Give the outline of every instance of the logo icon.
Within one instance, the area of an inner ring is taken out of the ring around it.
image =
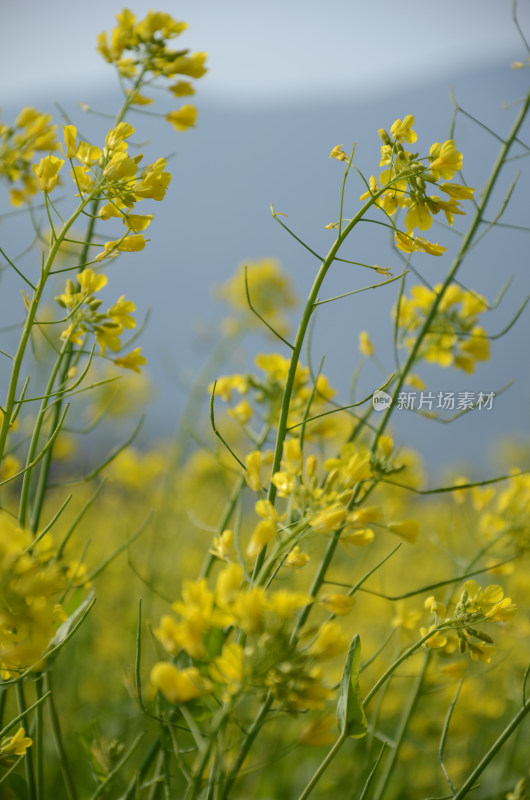
[[[382,390],[378,390],[373,393],[372,400],[373,407],[375,411],[383,411],[391,405],[392,401],[392,397],[388,394]]]

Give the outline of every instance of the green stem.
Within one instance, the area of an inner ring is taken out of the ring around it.
[[[476,781],[504,744],[512,734],[518,727],[530,710],[530,702],[527,702],[513,718],[488,751],[454,796],[453,800],[462,800],[472,789]]]
[[[41,275],[29,307],[17,351],[13,360],[11,376],[4,408],[4,413],[0,429],[0,461],[4,452],[7,436],[16,402],[16,395],[20,373],[29,338],[34,325],[36,316],[53,262],[61,245],[68,231],[100,188],[99,182],[91,193],[80,204],[63,226],[59,235],[54,241],[41,271]]]
[[[408,701],[403,711],[397,731],[395,739],[395,747],[392,749],[386,762],[384,771],[375,793],[374,800],[381,800],[385,792],[397,761],[402,743],[412,715],[419,699],[421,689],[430,659],[431,651],[427,651],[424,658],[424,662],[411,690]]]
[[[233,785],[255,739],[262,727],[272,704],[273,699],[270,693],[263,703],[251,727],[248,731],[235,760],[228,774],[224,785],[218,800],[227,800]]]
[[[44,419],[48,406],[49,399],[53,391],[55,381],[68,346],[69,342],[65,341],[57,358],[49,378],[34,426],[31,439],[26,458],[26,471],[24,475],[21,491],[18,520],[21,527],[25,526],[26,521],[30,484],[33,470],[29,468],[34,459],[36,453]],[[35,504],[39,512],[42,505],[43,495],[43,491],[36,491],[40,502],[36,499]],[[51,447],[43,458],[45,459],[50,458],[51,452]],[[34,533],[37,528],[32,528]],[[51,430],[54,430],[53,425]],[[42,466],[41,471],[42,476]]]
[[[154,759],[157,755],[161,747],[161,739],[157,738],[152,744],[141,764],[139,768],[131,780],[123,796],[122,800],[132,800],[135,796],[137,787],[149,769]]]
[[[66,751],[64,746],[59,718],[53,697],[50,674],[48,672],[45,677],[46,687],[49,692],[48,701],[48,707],[52,733],[60,763],[66,790],[68,800],[77,800],[77,793],[68,761]]]
[[[37,800],[34,768],[33,759],[33,754],[30,747],[26,752],[24,759],[24,763],[28,790],[28,800]],[[19,680],[16,684],[16,692],[19,711],[22,715],[26,710],[26,704],[24,695],[23,682]],[[29,732],[30,723],[28,716],[23,716],[21,721],[26,732]]]
[[[366,201],[357,213],[338,236],[321,265],[307,299],[300,321],[291,357],[283,395],[277,430],[277,435],[271,471],[271,476],[279,470],[283,449],[283,445],[287,432],[287,425],[289,409],[293,391],[297,367],[310,320],[313,313],[320,289],[341,245],[353,229],[369,209],[390,186],[386,185]],[[265,547],[257,556],[254,568],[254,578],[256,578],[263,564],[265,556]],[[274,506],[277,492],[276,487],[271,481],[268,492],[268,499]]]
[[[322,776],[341,748],[344,743],[348,738],[347,734],[343,733],[337,740],[324,759],[301,794],[299,795],[298,800],[306,800],[316,786]]]
[[[36,771],[36,796],[37,800],[44,800],[44,761],[43,757],[44,739],[43,710],[43,705],[41,701],[35,711],[36,718],[35,735]],[[43,695],[43,676],[39,674],[35,682],[37,700],[42,701]]]

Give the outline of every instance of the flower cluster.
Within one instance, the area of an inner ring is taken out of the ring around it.
[[[287,323],[283,315],[284,311],[294,307],[296,303],[295,297],[290,279],[276,259],[265,258],[260,260],[241,264],[236,272],[216,293],[227,302],[235,311],[246,315],[241,322],[246,325],[249,319],[255,324],[260,324],[257,316],[252,315],[249,301],[256,312],[280,334],[285,334],[288,327]],[[237,332],[241,326],[237,320],[228,320],[229,330]]]
[[[321,627],[310,643],[302,647],[289,636],[289,627],[295,613],[312,601],[308,595],[283,589],[271,593],[258,586],[250,587],[244,581],[242,567],[233,563],[225,566],[218,576],[215,591],[209,590],[206,579],[184,582],[181,600],[172,604],[179,620],[170,615],[163,616],[155,635],[173,660],[155,663],[151,672],[151,683],[172,703],[182,703],[218,692],[226,702],[243,688],[261,692],[268,689],[281,707],[291,712],[324,707],[325,701],[333,696],[333,691],[325,684],[321,663],[336,656],[346,648],[346,640],[337,623],[329,622]]]
[[[76,283],[68,279],[64,293],[56,297],[57,302],[68,311],[69,326],[61,333],[61,338],[79,345],[83,344],[87,333],[93,333],[100,350],[100,354],[104,355],[107,349],[117,353],[122,347],[120,338],[125,329],[133,329],[137,324],[132,314],[135,310],[135,304],[121,296],[116,303],[105,312],[100,312],[101,300],[93,296],[107,284],[106,275],[97,275],[89,267],[77,274]],[[140,365],[145,364],[146,360],[141,354],[141,348],[135,348],[132,352],[113,361],[118,365],[140,373]]]
[[[419,154],[406,150],[404,144],[414,144],[417,140],[417,133],[413,130],[414,116],[408,115],[403,120],[397,119],[391,127],[389,134],[384,128],[378,131],[382,141],[380,166],[384,167],[378,179],[371,175],[368,192],[361,195],[362,200],[381,192],[376,204],[390,217],[400,208],[406,210],[405,221],[406,232],[395,230],[395,242],[398,249],[408,253],[419,251],[438,256],[444,252],[445,248],[414,235],[414,229],[425,231],[431,228],[433,217],[443,211],[449,225],[453,225],[454,215],[463,215],[459,201],[472,199],[474,189],[454,183],[448,183],[462,167],[463,157],[452,140],[432,144],[428,158],[420,158]],[[446,199],[428,193],[430,186],[435,186],[446,195]]]
[[[17,527],[10,517],[3,512],[0,516],[0,669],[3,678],[7,679],[28,668],[42,669],[44,654],[56,632],[57,625],[67,618],[59,600],[69,583],[80,584],[84,582],[84,570],[82,565],[75,563],[64,565],[55,558],[53,543],[48,534],[34,546],[31,534]]]
[[[131,102],[140,105],[152,104],[153,98],[142,95],[138,90],[140,84],[144,79],[161,77],[173,81],[168,88],[173,96],[178,98],[194,95],[194,88],[188,79],[198,79],[206,73],[205,63],[207,56],[204,52],[190,53],[187,49],[175,50],[168,47],[167,42],[177,37],[186,30],[188,24],[174,20],[168,13],[149,11],[142,20],[137,20],[134,14],[128,9],[123,9],[116,17],[118,23],[111,32],[109,40],[105,31],[99,35],[97,48],[107,62],[115,64],[124,82],[131,82],[128,91]],[[188,103],[166,115],[166,119],[179,131],[195,126],[197,115],[196,107]]]
[[[218,377],[214,392],[225,402],[230,402],[235,392],[246,398],[229,409],[229,414],[243,423],[248,422],[257,412],[256,406],[259,407],[259,417],[267,424],[275,424],[279,416],[285,384],[290,364],[289,360],[279,354],[258,354],[254,362],[261,371],[262,375],[250,374],[236,374]],[[323,438],[335,436],[337,429],[335,415],[320,417],[326,410],[330,410],[329,403],[336,393],[324,375],[319,374],[313,384],[309,368],[297,364],[294,381],[293,394],[289,410],[288,426],[299,426],[306,420],[305,436],[309,438],[319,437]],[[213,390],[212,383],[209,388],[210,394]],[[252,404],[247,398],[251,396]]]
[[[14,206],[19,206],[33,197],[37,191],[37,182],[32,169],[32,162],[37,152],[46,152],[55,151],[59,145],[56,139],[56,125],[51,125],[51,115],[43,113],[32,107],[25,107],[20,112],[13,126],[5,125],[0,120],[0,175],[7,180],[12,187],[10,191],[10,201]]]
[[[475,626],[485,623],[505,622],[511,619],[517,611],[517,607],[509,597],[505,597],[501,586],[492,584],[483,589],[475,580],[468,580],[464,585],[464,589],[452,615],[444,619],[446,612],[445,606],[433,597],[429,597],[424,605],[434,616],[437,623],[447,624],[447,630],[436,630],[424,645],[428,647],[444,648],[448,643],[448,638],[445,633],[454,629],[457,635],[460,653],[468,651],[473,661],[490,662],[496,651],[491,637]],[[421,633],[424,637],[428,631],[422,627]],[[429,630],[433,630],[437,625],[433,625]]]
[[[445,292],[439,304],[428,333],[420,349],[418,356],[430,363],[436,363],[443,367],[453,366],[469,373],[473,373],[477,361],[488,360],[490,353],[489,341],[485,329],[477,324],[479,315],[488,309],[487,301],[477,293],[465,290],[453,284]],[[422,327],[442,286],[438,284],[432,290],[424,286],[413,286],[409,297],[404,295],[400,300],[398,314],[398,322],[403,342],[406,347],[411,347],[415,341],[414,333]]]
[[[323,464],[325,475],[320,477],[318,461],[314,454],[309,455],[304,462],[298,438],[285,441],[280,471],[274,473],[272,480],[279,497],[288,501],[288,508],[296,521],[284,526],[285,514],[281,515],[267,499],[259,499],[254,508],[260,519],[253,531],[247,550],[249,556],[254,557],[273,540],[289,553],[288,559],[308,532],[329,535],[341,529],[341,543],[346,546],[366,546],[374,540],[375,534],[371,525],[376,524],[412,543],[416,541],[420,525],[413,519],[383,522],[383,511],[379,505],[363,505],[364,493],[356,491],[364,483],[371,484],[379,472],[391,472],[394,468],[391,463],[393,444],[390,437],[382,436],[375,457],[365,448],[349,443],[342,446],[339,457],[326,459]],[[268,455],[254,450],[245,458],[246,481],[250,488],[258,492],[263,488],[262,466]]]
[[[484,496],[483,511],[480,518],[480,530],[488,540],[502,532],[508,533],[520,552],[530,552],[530,478],[529,474],[519,474],[510,478],[506,487],[497,493],[491,492]]]

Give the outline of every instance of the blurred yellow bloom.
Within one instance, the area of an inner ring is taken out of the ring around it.
[[[447,643],[447,638],[441,631],[436,631],[424,642],[423,647],[428,648],[434,648],[436,649],[444,647]],[[423,637],[430,631],[435,629],[436,625],[431,625],[428,630],[423,627],[420,630],[421,637]]]
[[[331,506],[328,508],[324,509],[314,516],[309,519],[309,523],[314,530],[320,533],[332,533],[343,523],[347,515],[347,509],[341,506]]]
[[[349,614],[355,602],[354,598],[347,595],[339,594],[327,594],[320,597],[319,601],[326,610],[331,613],[338,616],[343,616]]]
[[[141,355],[141,348],[139,347],[133,349],[129,354],[119,357],[113,360],[116,366],[132,370],[139,375],[141,371],[139,368],[147,363],[147,359]]]
[[[269,597],[269,609],[273,614],[282,620],[287,620],[291,619],[296,611],[314,602],[314,598],[309,595],[302,593],[290,591],[286,589],[281,589],[272,593]]]
[[[152,668],[150,675],[150,679],[153,686],[162,693],[167,700],[171,703],[178,704],[200,697],[204,690],[204,683],[197,668],[195,667],[190,667],[180,670],[172,664],[168,662],[157,662]]]
[[[420,527],[418,521],[411,519],[401,521],[388,523],[388,529],[402,538],[411,543],[415,542],[419,534]]]
[[[309,648],[309,653],[315,658],[324,660],[333,658],[342,652],[347,648],[347,640],[340,627],[336,622],[330,621],[323,624],[320,628],[315,639]]]
[[[171,111],[166,114],[166,120],[172,124],[177,131],[181,132],[195,126],[198,114],[196,107],[191,104],[183,105],[179,110]]]
[[[300,550],[300,548],[297,544],[289,553],[284,563],[296,572],[299,569],[306,565],[310,561],[310,556],[306,553]]]
[[[359,333],[359,350],[361,354],[367,357],[373,356],[375,352],[375,348],[367,332],[364,330]]]
[[[210,677],[217,682],[226,685],[226,696],[222,698],[226,702],[229,697],[237,692],[240,687],[243,678],[244,656],[243,648],[238,643],[228,642],[223,645],[220,656],[216,657],[209,668]]]

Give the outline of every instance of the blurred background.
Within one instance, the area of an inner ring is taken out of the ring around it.
[[[326,253],[335,235],[323,226],[337,219],[343,166],[328,157],[331,148],[342,142],[348,153],[356,142],[356,165],[368,176],[379,173],[379,127],[389,128],[396,118],[414,114],[420,152],[449,137],[453,108],[450,86],[459,105],[482,125],[459,113],[453,138],[464,155],[464,180],[479,191],[496,159],[500,138],[508,133],[528,84],[528,70],[511,70],[513,61],[526,61],[526,51],[513,21],[511,2],[494,0],[446,0],[443,6],[418,0],[396,4],[387,0],[373,4],[338,0],[331,5],[313,1],[185,0],[159,7],[190,26],[177,45],[209,53],[209,75],[197,82],[198,128],[178,134],[163,120],[138,113],[131,117],[145,162],[170,155],[171,185],[164,203],[152,205],[155,219],[147,234],[151,241],[142,253],[123,255],[110,265],[107,296],[112,303],[121,293],[136,302],[140,321],[150,312],[141,343],[155,388],[143,432],[144,440],[172,438],[194,381],[201,370],[206,384],[218,374],[248,369],[256,352],[278,350],[281,344],[257,332],[216,361],[209,356],[224,334],[227,310],[215,295],[240,264],[273,257],[283,264],[301,301],[310,288],[319,263],[271,218],[269,206],[288,215],[284,222],[317,253]],[[2,122],[11,122],[26,105],[68,116],[83,137],[101,143],[110,121],[81,109],[80,101],[99,112],[114,113],[121,97],[114,71],[94,49],[97,33],[113,28],[121,2],[95,0],[90,4],[60,0],[0,4],[0,53]],[[424,366],[417,370],[432,392],[498,392],[492,410],[467,414],[449,426],[430,422],[409,411],[396,411],[393,422],[395,439],[419,449],[433,475],[450,462],[488,473],[485,462],[506,435],[519,443],[528,437],[530,386],[527,351],[530,338],[530,313],[525,313],[504,337],[493,341],[491,361],[479,364],[474,375]],[[361,358],[358,351],[359,331],[367,330],[376,347],[376,360],[364,363],[357,384],[357,399],[378,388],[393,370],[391,310],[397,295],[397,282],[375,292],[367,292],[322,306],[314,324],[311,359],[315,369],[325,354],[324,372],[339,391],[339,402],[349,403],[351,378]],[[472,250],[459,279],[492,302],[509,279],[514,277],[499,307],[482,318],[488,333],[496,334],[507,326],[530,291],[527,227],[529,223],[530,193],[523,174],[501,223]],[[387,266],[397,275],[403,266],[380,226],[359,226],[343,251],[344,258]],[[443,259],[421,255],[413,262],[431,286],[444,279],[460,237],[436,222],[426,237],[448,247]],[[338,263],[324,285],[324,298],[373,284],[373,272]],[[5,328],[21,319],[20,280],[4,269],[0,285],[0,324]],[[1,247],[13,258],[28,246],[27,220],[16,214],[0,220]],[[488,220],[497,215],[509,187],[526,162],[520,156],[509,163],[491,201]],[[353,175],[346,196],[346,217],[354,214],[364,187]],[[530,33],[530,5],[519,2],[518,19],[523,30]],[[198,430],[209,428],[206,391],[202,410],[195,408]],[[141,18],[150,9],[146,2],[131,2],[128,7]],[[171,107],[163,94],[153,109],[163,114]],[[35,252],[24,263],[36,274]],[[465,230],[469,217],[456,220],[455,229]],[[515,147],[512,155],[529,153],[523,145]],[[520,138],[529,143],[529,129]]]

